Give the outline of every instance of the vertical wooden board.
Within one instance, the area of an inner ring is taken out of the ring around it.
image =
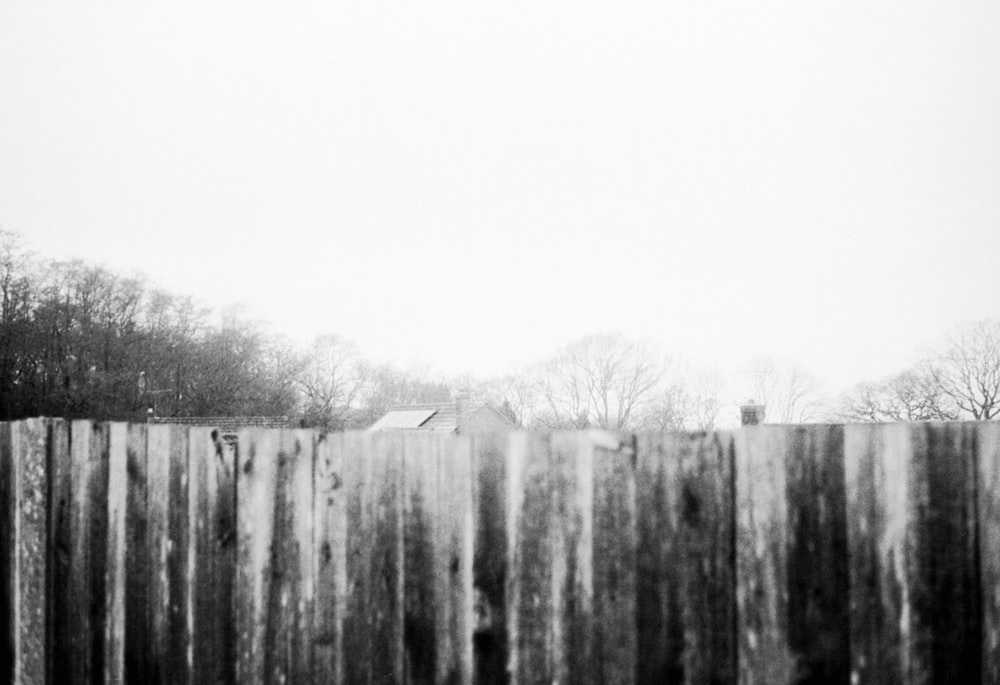
[[[980,544],[982,603],[982,682],[986,685],[1000,685],[1000,422],[981,422],[977,424],[978,434],[978,451],[977,455],[978,469],[978,513]]]
[[[146,682],[152,679],[151,659],[150,606],[151,541],[149,534],[147,515],[147,428],[145,424],[130,424],[127,430],[127,448],[126,554],[125,613],[125,677],[127,682]]]
[[[50,540],[49,575],[53,683],[69,682],[76,645],[73,640],[71,608],[77,605],[79,598],[72,595],[69,590],[70,579],[72,574],[72,551],[73,472],[72,423],[64,420],[54,420],[51,426],[49,452],[51,496],[49,504]]]
[[[438,547],[436,528],[440,522],[435,510],[443,494],[439,489],[438,475],[442,448],[438,435],[414,432],[406,435],[404,445],[405,486],[404,505],[404,643],[406,655],[405,681],[409,683],[436,683],[437,661],[446,655],[439,653],[438,634],[440,630],[441,610],[445,601],[439,590],[438,583],[440,570],[438,562],[442,552]]]
[[[554,673],[553,654],[553,629],[554,603],[552,544],[553,532],[552,507],[550,487],[549,448],[547,437],[535,434],[514,433],[510,437],[507,468],[508,543],[509,555],[506,595],[509,644],[509,671],[512,683],[552,682]]]
[[[474,592],[473,569],[474,558],[473,469],[470,438],[466,437],[452,437],[444,441],[440,455],[438,474],[439,497],[436,509],[437,585],[436,596],[440,598],[436,640],[438,657],[435,681],[439,683],[471,683],[473,675]]]
[[[593,617],[594,632],[590,662],[591,680],[598,683],[632,683],[635,679],[638,660],[636,612],[636,564],[637,542],[636,534],[635,439],[630,436],[623,439],[606,433],[591,433],[589,449],[593,449]]]
[[[235,614],[235,591],[237,560],[237,492],[236,441],[215,436],[214,480],[215,494],[214,502],[214,545],[215,555],[213,573],[214,592],[216,600],[215,625],[215,639],[219,649],[215,657],[214,683],[221,685],[236,683],[237,644],[237,630]],[[208,474],[209,483],[213,483],[211,469]]]
[[[15,533],[16,507],[13,483],[14,477],[13,460],[11,450],[11,434],[12,422],[0,422],[0,682],[13,684],[15,667],[17,630],[15,576],[16,554],[15,550],[16,538]]]
[[[314,676],[316,682],[340,684],[345,682],[344,675],[343,629],[347,598],[346,501],[347,494],[344,471],[345,441],[343,432],[318,435],[317,443],[315,485],[314,543],[313,547],[315,587],[314,634]]]
[[[345,682],[399,682],[403,680],[404,662],[403,630],[404,616],[403,587],[403,494],[402,435],[391,433],[363,433],[346,435],[344,459],[345,484],[348,489],[347,511],[348,597],[344,625],[344,653],[351,656],[346,662]]]
[[[909,657],[912,638],[909,617],[911,588],[908,568],[911,552],[908,537],[908,503],[910,499],[912,450],[910,426],[904,424],[876,425],[845,425],[844,442],[849,557],[851,630],[851,682],[861,684],[871,683],[904,682],[910,677]]]
[[[787,513],[785,463],[787,429],[775,426],[745,427],[736,433],[735,440],[737,536],[736,545],[738,623],[739,647],[739,681],[747,685],[759,685],[794,682],[798,666],[788,644],[787,557]]]
[[[269,683],[268,670],[270,656],[267,641],[267,619],[272,589],[272,546],[274,538],[274,513],[281,432],[262,430],[242,430],[239,435],[237,455],[237,519],[238,525],[237,560],[237,579],[235,591],[235,613],[237,632],[237,659],[236,678],[239,683]]]
[[[107,612],[106,576],[109,556],[108,535],[109,520],[108,493],[109,426],[88,421],[73,421],[70,426],[69,464],[58,463],[54,470],[59,496],[57,515],[66,519],[57,522],[56,555],[65,555],[65,560],[57,564],[53,592],[55,619],[55,636],[54,682],[89,682],[102,679],[105,672],[108,645],[106,640]]]
[[[189,434],[188,539],[188,589],[187,599],[188,631],[191,636],[192,682],[219,683],[232,683],[235,679],[232,643],[232,584],[234,537],[231,506],[228,513],[220,515],[226,496],[232,497],[232,465],[226,463],[227,455],[232,455],[214,429],[194,427]]]
[[[737,680],[735,541],[734,520],[733,437],[730,433],[642,434],[637,440],[637,622],[639,659],[635,679],[641,683],[723,683]]]
[[[473,570],[475,619],[474,634],[474,669],[476,682],[482,685],[500,685],[508,681],[507,668],[509,657],[505,593],[508,569],[507,558],[506,452],[508,436],[500,434],[472,435],[473,505],[475,533]]]
[[[171,426],[161,424],[147,426],[147,498],[148,576],[149,615],[148,619],[150,648],[147,666],[151,681],[157,685],[170,682],[170,675],[176,671],[170,664],[172,656],[169,641],[168,621],[170,601],[170,586],[168,572],[168,559],[170,551],[169,516],[171,505],[170,481],[171,465]]]
[[[916,565],[910,572],[920,580],[913,584],[911,620],[919,635],[929,635],[929,641],[915,646],[927,659],[922,665],[933,683],[971,683],[980,680],[982,665],[981,636],[981,608],[975,484],[976,480],[976,445],[977,431],[975,423],[916,424],[914,475],[921,483],[911,491],[926,493],[926,499],[912,503]]]
[[[593,569],[594,452],[590,434],[582,432],[560,432],[551,435],[548,465],[550,518],[549,557],[551,561],[552,611],[550,644],[553,678],[556,682],[591,683],[596,676],[591,659],[594,652]]]
[[[344,434],[342,459],[345,496],[345,515],[346,585],[345,610],[342,625],[344,683],[370,683],[374,654],[372,633],[370,584],[376,580],[370,577],[374,549],[373,540],[375,527],[372,512],[372,501],[375,491],[372,481],[374,476],[374,459],[370,453],[371,439],[366,433],[351,433]]]
[[[273,529],[271,580],[267,597],[265,651],[265,672],[267,682],[307,683],[312,681],[312,617],[313,595],[312,579],[313,473],[313,434],[304,430],[282,431],[276,471],[275,497],[272,509]]]
[[[32,419],[12,424],[10,429],[15,511],[14,517],[16,561],[14,568],[14,605],[16,630],[14,679],[19,683],[46,683],[49,663],[47,651],[46,596],[48,532],[48,478],[46,445],[47,429],[43,419]]]
[[[796,660],[795,683],[846,683],[850,681],[847,542],[846,499],[844,487],[843,426],[813,425],[785,428],[789,437],[785,454],[788,513],[788,635],[790,648]]]
[[[682,576],[680,560],[681,546],[678,536],[677,493],[680,436],[648,433],[637,436],[636,523],[638,549],[636,561],[637,583],[636,591],[637,613],[636,617],[637,649],[641,656],[636,669],[636,683],[684,683],[684,629],[680,589]]]
[[[107,426],[108,436],[106,507],[107,521],[105,575],[104,666],[103,681],[110,683],[124,682],[125,668],[124,664],[125,638],[126,547],[127,543],[126,518],[128,481],[127,468],[127,426],[123,423],[112,423]]]

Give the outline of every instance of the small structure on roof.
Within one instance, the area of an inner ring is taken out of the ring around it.
[[[394,406],[370,427],[368,431],[424,431],[467,434],[480,433],[503,432],[516,428],[511,421],[488,402],[471,404],[466,393],[459,393],[454,402]]]

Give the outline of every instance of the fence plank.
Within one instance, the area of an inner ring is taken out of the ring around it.
[[[511,682],[553,682],[553,641],[554,605],[552,576],[553,566],[551,545],[552,531],[549,455],[549,446],[546,438],[535,434],[512,434],[510,438],[507,469],[508,489],[507,497],[509,554],[508,581],[506,590]]]
[[[237,454],[237,519],[238,523],[237,578],[235,597],[237,634],[237,681],[241,683],[269,683],[269,654],[267,613],[272,590],[271,549],[274,538],[274,514],[281,433],[277,431],[243,430],[239,435]]]
[[[589,434],[577,432],[559,432],[550,437],[548,466],[550,487],[548,492],[550,524],[548,556],[551,562],[553,615],[551,625],[551,639],[553,678],[556,682],[592,683],[595,675],[590,662],[594,640],[593,593],[593,515],[594,503],[593,462],[594,456]]]
[[[472,463],[474,479],[473,504],[475,520],[474,563],[474,599],[475,615],[474,638],[474,662],[475,682],[481,685],[500,685],[508,681],[507,670],[509,654],[505,592],[508,572],[506,449],[508,437],[502,434],[483,434],[472,436]]]
[[[127,467],[127,425],[123,423],[113,423],[108,426],[107,487],[106,493],[107,523],[105,586],[105,604],[104,671],[102,675],[104,682],[113,683],[124,682],[125,671],[124,660],[125,644],[126,548],[127,542],[126,519],[128,482]]]
[[[352,656],[346,665],[346,682],[401,682],[404,676],[403,525],[403,496],[404,492],[401,435],[388,433],[365,433],[346,437],[344,458],[345,482],[349,489],[347,505],[348,596],[344,624],[344,653]]]
[[[126,638],[125,647],[125,677],[127,682],[146,682],[152,679],[151,652],[152,647],[149,620],[151,609],[150,605],[151,541],[149,534],[147,508],[147,424],[129,424],[127,431],[127,458],[126,548],[125,625]]]
[[[298,431],[282,431],[276,474],[275,499],[271,508],[273,518],[272,567],[266,614],[266,674],[268,682],[311,683],[313,580],[312,572],[313,512],[313,440],[311,432]]]
[[[315,584],[314,641],[314,673],[316,682],[340,684],[344,682],[343,625],[347,597],[346,502],[347,495],[344,479],[344,433],[321,434],[317,440],[315,487],[315,540],[313,548]]]
[[[593,588],[594,634],[590,664],[591,680],[598,683],[631,683],[635,681],[637,664],[636,567],[637,540],[636,529],[635,441],[631,437],[624,441],[615,436],[591,433],[587,449],[593,450]]]
[[[637,441],[637,606],[638,651],[641,656],[635,672],[638,683],[673,683],[733,682],[737,679],[736,614],[736,580],[734,563],[734,529],[733,438],[730,433],[642,434]]]
[[[983,593],[982,622],[982,682],[986,685],[1000,685],[1000,422],[981,422],[978,426],[978,449],[977,453],[978,475],[978,517],[980,540],[981,577],[980,581]]]
[[[189,435],[188,528],[188,609],[188,629],[192,642],[192,681],[214,683],[235,683],[235,633],[233,613],[233,575],[235,571],[235,538],[233,464],[233,452],[218,435],[217,431],[210,428],[191,428]]]
[[[884,426],[847,426],[845,435],[851,582],[852,680],[863,683],[911,680],[915,682],[977,682],[982,668],[976,540],[974,478],[975,428],[961,424],[903,424]]]
[[[109,425],[80,420],[71,422],[69,429],[69,449],[54,455],[53,475],[56,524],[54,539],[56,559],[53,594],[55,623],[53,677],[54,682],[89,682],[102,679],[107,655],[106,635],[108,538],[108,487]]]
[[[409,683],[435,683],[437,673],[437,661],[446,655],[439,652],[437,639],[444,600],[439,591],[438,580],[441,570],[437,562],[440,556],[435,533],[439,522],[434,510],[442,495],[438,477],[442,447],[438,436],[424,433],[413,433],[405,436],[404,457],[406,489],[404,507],[404,575],[405,625],[404,640],[406,654],[405,681]]]
[[[739,681],[748,685],[793,682],[798,664],[788,645],[787,548],[787,503],[785,462],[787,431],[781,427],[762,426],[745,428],[735,435],[735,474],[737,521],[736,564],[739,648]]]
[[[441,551],[439,580],[444,600],[444,621],[438,636],[438,651],[446,656],[438,661],[437,683],[472,683],[474,660],[473,637],[475,624],[474,611],[474,542],[475,530],[473,505],[474,475],[470,438],[459,438],[445,441],[441,454],[439,474],[441,496],[438,502],[438,516],[441,524],[438,530]]]
[[[14,683],[15,661],[17,654],[17,625],[15,568],[17,563],[16,546],[16,512],[14,463],[12,454],[11,435],[12,428],[15,424],[7,422],[0,422],[0,683]]]
[[[788,511],[787,542],[788,566],[788,644],[796,659],[796,682],[810,683],[849,682],[850,678],[847,545],[846,500],[844,480],[843,426],[815,425],[784,428],[788,439],[785,457]]]

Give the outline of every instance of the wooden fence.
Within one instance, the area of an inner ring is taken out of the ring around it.
[[[589,432],[450,439],[424,434],[329,434],[288,430],[244,431],[233,450],[206,429],[38,419],[0,425],[0,683],[270,683],[1000,683],[1000,423],[753,427],[731,432],[626,436]]]

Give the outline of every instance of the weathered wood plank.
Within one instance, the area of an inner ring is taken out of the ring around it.
[[[314,651],[314,674],[316,682],[343,684],[345,656],[343,651],[344,633],[343,629],[347,598],[346,500],[347,496],[344,477],[344,433],[320,434],[317,440],[315,484],[315,539],[313,550],[315,572]]]
[[[126,552],[127,538],[126,521],[128,481],[127,466],[128,461],[127,444],[128,440],[127,425],[123,423],[112,423],[107,427],[108,437],[106,506],[107,517],[105,582],[104,673],[100,675],[105,683],[124,683],[125,673],[124,661],[126,634],[125,600],[126,596]]]
[[[274,540],[274,516],[280,443],[279,431],[244,430],[239,433],[239,446],[237,452],[237,519],[238,523],[237,576],[235,595],[235,611],[237,631],[237,681],[241,683],[269,683],[268,630],[267,614],[272,590],[272,544]]]
[[[401,682],[404,677],[404,612],[403,497],[404,493],[402,435],[390,433],[366,433],[348,437],[345,442],[345,481],[351,491],[347,503],[348,597],[344,626],[344,650],[353,657],[346,664],[346,682]]]
[[[1000,685],[1000,422],[990,422],[978,423],[978,450],[977,454],[978,474],[978,485],[977,490],[980,544],[982,603],[982,681],[984,685]]]
[[[547,495],[550,521],[548,554],[551,565],[552,583],[551,656],[554,682],[594,683],[597,675],[593,667],[594,644],[593,569],[594,454],[590,434],[579,432],[557,432],[550,437],[548,465],[549,487]]]
[[[592,433],[585,449],[593,450],[593,597],[594,627],[590,665],[590,681],[598,683],[631,683],[635,681],[638,660],[636,600],[636,562],[637,546],[636,525],[635,440],[631,437],[624,440],[608,434]]]
[[[505,593],[508,571],[506,452],[508,439],[506,435],[484,434],[472,436],[472,461],[474,477],[473,504],[475,519],[474,566],[475,620],[474,635],[474,660],[475,682],[481,685],[500,685],[508,681],[507,669],[509,658]]]
[[[404,451],[405,484],[404,515],[404,640],[406,654],[405,679],[406,683],[435,683],[437,673],[437,660],[445,656],[439,652],[437,639],[441,610],[445,599],[439,594],[438,579],[441,570],[437,562],[441,552],[437,549],[436,528],[439,523],[435,510],[442,494],[438,478],[442,445],[439,436],[423,433],[412,433],[405,436]]]
[[[235,491],[233,484],[233,452],[212,428],[191,428],[189,435],[188,531],[188,609],[188,630],[192,638],[192,682],[217,683],[235,683],[234,620],[232,610],[233,575],[235,568],[235,534],[233,512]]]
[[[473,645],[475,596],[474,591],[474,542],[475,530],[473,504],[474,476],[470,439],[465,436],[446,441],[440,454],[438,516],[440,524],[437,530],[439,553],[439,594],[442,598],[442,616],[437,638],[438,653],[445,656],[437,661],[436,683],[472,683],[474,663]]]
[[[637,635],[639,659],[636,670],[637,683],[731,683],[737,679],[735,541],[733,438],[730,433],[642,434],[637,439],[636,513],[638,542],[637,563]]]
[[[788,515],[787,533],[788,643],[796,662],[795,683],[846,683],[850,681],[850,632],[848,584],[846,503],[844,476],[843,426],[814,425],[784,428],[788,437],[785,456]]]
[[[552,682],[554,674],[553,652],[555,604],[553,582],[552,540],[554,523],[552,519],[551,480],[548,440],[542,435],[517,433],[510,436],[508,447],[507,479],[508,485],[507,499],[509,555],[506,595],[509,644],[509,670],[512,683]]]
[[[748,685],[763,685],[794,682],[798,666],[788,644],[787,525],[787,501],[785,459],[788,431],[781,426],[743,427],[735,436],[736,520],[736,559],[739,653],[739,681]]]
[[[153,683],[185,683],[190,679],[191,650],[193,645],[188,624],[188,459],[188,430],[184,425],[149,425],[147,436],[147,507],[150,560],[150,626],[151,646],[150,667]]]
[[[106,614],[107,610],[108,525],[109,425],[85,421],[73,421],[70,425],[68,450],[60,450],[54,455],[53,478],[56,527],[54,531],[55,560],[53,596],[55,620],[53,682],[91,682],[104,679],[107,654]]]
[[[411,434],[406,436],[404,447],[406,493],[405,502],[404,549],[406,681],[416,683],[470,683],[472,678],[473,593],[472,584],[472,553],[473,531],[472,500],[472,469],[469,439],[465,438],[443,438],[430,434]]]
[[[151,541],[149,534],[147,511],[147,429],[145,424],[129,424],[127,438],[127,456],[126,549],[125,622],[125,677],[127,682],[147,682],[152,678],[151,661],[150,605]]]
[[[877,426],[846,426],[845,439],[851,602],[851,641],[852,681],[860,683],[903,682],[978,682],[983,669],[975,501],[975,427],[970,424],[900,424]]]
[[[0,422],[0,683],[14,683],[15,661],[18,653],[17,648],[18,631],[17,626],[16,593],[16,513],[17,509],[14,482],[15,478],[11,439],[12,422]]]

